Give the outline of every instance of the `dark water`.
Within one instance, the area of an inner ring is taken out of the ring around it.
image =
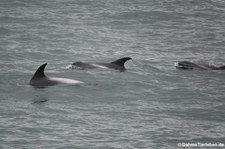
[[[177,143],[221,143],[225,144],[225,82],[225,72],[221,71],[181,70],[176,70],[173,63],[180,60],[188,60],[217,65],[225,65],[225,41],[225,2],[221,0],[90,0],[48,0],[44,1],[32,0],[0,0],[0,125],[0,148],[34,149],[39,148],[81,148],[112,149],[163,148],[170,149],[179,148]],[[37,67],[47,61],[46,75],[50,76],[71,78],[85,82],[85,85],[71,86],[58,86],[38,89],[25,85],[32,76]],[[120,72],[106,69],[86,70],[70,70],[66,66],[76,61],[84,60],[88,61],[109,62],[124,56],[131,56],[133,60],[126,63],[127,72]]]

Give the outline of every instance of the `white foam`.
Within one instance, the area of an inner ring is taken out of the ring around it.
[[[175,62],[174,65],[175,67],[179,67],[179,66],[178,62]]]
[[[71,65],[72,64],[66,66],[67,69],[72,69],[74,67]]]
[[[68,69],[75,69],[82,70],[82,68],[78,66],[74,65],[69,65],[65,67]]]

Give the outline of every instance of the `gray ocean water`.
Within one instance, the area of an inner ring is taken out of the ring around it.
[[[179,142],[183,146],[187,143],[225,143],[225,72],[221,71],[186,70],[177,70],[174,66],[174,62],[181,60],[187,60],[216,65],[225,65],[225,1],[221,0],[47,0],[43,1],[37,0],[0,0],[0,148],[7,149],[35,149],[39,148],[56,149],[149,149],[153,148],[168,149],[181,148]],[[70,86],[58,86],[43,88],[34,88],[27,85],[36,69],[42,64],[47,62],[46,73],[49,76],[70,78],[86,82],[82,85]],[[76,61],[86,61],[109,62],[125,56],[134,58],[126,63],[127,71],[123,72],[107,69],[79,70],[67,69],[68,65]]]

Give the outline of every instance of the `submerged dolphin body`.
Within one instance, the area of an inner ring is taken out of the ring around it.
[[[83,61],[74,62],[74,63],[70,65],[72,69],[86,69],[101,68],[109,68],[118,70],[123,71],[127,70],[126,69],[124,65],[126,61],[133,59],[129,57],[124,57],[122,58],[117,60],[110,63],[93,62],[81,62]]]
[[[79,84],[83,83],[83,82],[76,80],[69,79],[65,78],[47,77],[44,73],[44,70],[47,64],[46,62],[45,64],[41,65],[36,71],[29,83],[32,86],[38,87],[42,87],[58,85],[72,85]]]
[[[176,68],[181,69],[194,69],[196,68],[204,70],[225,70],[225,66],[221,66],[219,67],[210,65],[202,64],[198,64],[193,62],[187,61],[179,61],[181,62],[176,62],[175,65]]]

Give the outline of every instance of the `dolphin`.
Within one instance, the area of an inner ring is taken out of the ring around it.
[[[179,69],[195,69],[193,68],[197,69],[196,68],[204,70],[225,70],[225,66],[221,66],[219,67],[211,65],[203,64],[198,64],[193,62],[187,61],[180,61],[175,63],[175,67]]]
[[[44,70],[47,64],[46,62],[45,64],[41,65],[36,71],[31,79],[29,83],[31,86],[40,87],[52,86],[57,85],[69,85],[82,84],[83,82],[76,80],[69,79],[65,78],[47,77],[44,73]]]
[[[133,59],[129,57],[124,57],[122,58],[121,58],[110,63],[94,62],[85,62],[81,61],[75,62],[69,66],[69,68],[76,69],[83,69],[81,70],[87,69],[100,68],[104,68],[108,69],[106,68],[114,69],[122,71],[125,71],[126,69],[124,65],[126,61]]]

